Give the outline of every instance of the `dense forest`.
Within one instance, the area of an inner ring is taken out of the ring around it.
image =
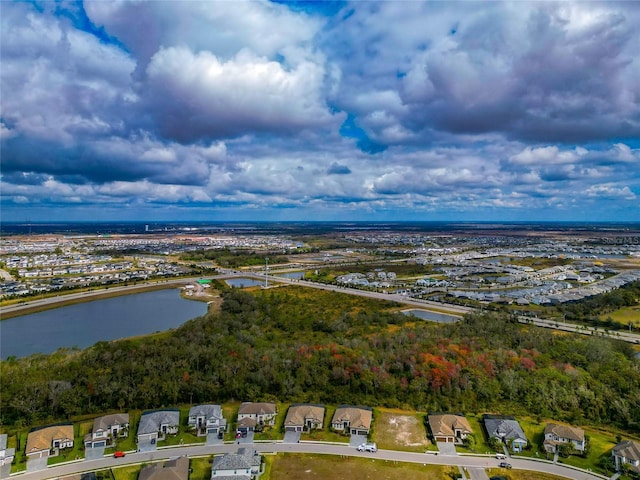
[[[226,291],[220,311],[188,322],[174,331],[145,338],[100,343],[84,351],[67,351],[2,362],[1,420],[4,425],[23,425],[61,419],[77,414],[129,408],[153,408],[184,403],[269,400],[409,407],[427,411],[443,411],[525,413],[579,423],[612,423],[631,431],[640,432],[640,363],[630,345],[597,337],[563,334],[516,323],[497,313],[470,315],[457,324],[442,325],[418,320],[398,312],[398,305],[332,292],[318,291],[295,286],[248,292],[234,289]]]
[[[253,251],[241,250],[236,250],[228,249],[213,249],[196,251],[183,253],[180,257],[181,260],[195,262],[212,261],[219,266],[225,268],[237,268],[241,266],[265,266],[265,254]],[[282,255],[270,254],[269,257],[271,264],[282,264],[289,263],[288,257]]]

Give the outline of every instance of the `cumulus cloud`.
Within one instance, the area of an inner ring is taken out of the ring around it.
[[[623,218],[638,214],[637,197],[640,193],[640,65],[636,56],[640,11],[625,3],[544,3],[350,2],[311,15],[286,4],[267,2],[160,2],[123,0],[114,2],[58,3],[2,3],[0,53],[2,57],[0,135],[2,150],[1,199],[3,210],[24,219],[23,209],[85,205],[74,210],[92,218],[90,208],[114,212],[122,205],[159,214],[167,205],[190,209],[207,219],[206,208],[282,219],[286,215],[323,219],[342,215],[398,218],[396,212],[422,219],[429,215],[485,218],[483,212],[509,212],[515,218],[528,209],[571,217],[571,210],[597,212],[606,220],[614,210]]]
[[[148,78],[147,90],[144,95],[148,105],[148,111],[153,112],[162,132],[167,136],[183,141],[193,141],[202,138],[226,138],[249,132],[285,132],[326,125],[333,120],[319,94],[324,71],[321,66],[311,62],[300,63],[294,70],[286,70],[280,63],[268,60],[245,50],[224,63],[208,51],[195,54],[185,47],[172,47],[159,50],[153,57],[147,70]]]

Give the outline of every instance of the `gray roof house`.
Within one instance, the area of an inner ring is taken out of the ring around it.
[[[617,444],[612,450],[612,457],[613,455],[616,470],[619,471],[624,467],[640,475],[640,442],[626,440]]]
[[[15,455],[15,448],[7,448],[7,441],[8,437],[7,434],[0,434],[0,478],[6,478],[10,476],[11,465],[14,459]]]
[[[129,413],[118,413],[95,418],[93,425],[92,432],[84,437],[85,448],[104,447],[112,443],[113,438],[118,437],[127,437],[129,429]]]
[[[243,448],[239,448],[237,454],[226,454],[222,456],[215,456],[213,462],[211,476],[211,480],[249,480],[260,471],[261,461],[260,455],[255,451],[248,451]]]
[[[199,405],[191,407],[188,416],[188,426],[193,429],[196,429],[196,436],[203,436],[209,434],[217,434],[217,433],[226,431],[226,421],[223,416],[221,406],[219,405]]]
[[[137,480],[187,480],[189,476],[189,459],[185,456],[180,456],[182,457],[175,458],[163,463],[156,463],[142,467]]]
[[[156,448],[157,441],[164,440],[166,434],[176,434],[178,431],[180,412],[176,409],[169,409],[165,410],[147,411],[142,414],[139,422],[137,435],[138,449],[140,451],[152,450]]]
[[[484,424],[489,438],[493,437],[498,439],[510,448],[514,452],[521,452],[527,446],[528,442],[524,432],[515,418],[510,416],[484,415]]]

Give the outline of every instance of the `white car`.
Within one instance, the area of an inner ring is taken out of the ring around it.
[[[377,444],[375,443],[362,443],[364,444],[360,444],[357,448],[358,451],[375,452],[377,451]]]

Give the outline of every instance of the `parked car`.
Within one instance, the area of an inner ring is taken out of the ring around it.
[[[375,452],[377,451],[377,444],[375,443],[361,443],[357,448],[358,451]]]
[[[502,476],[492,476],[491,475],[490,480],[509,480],[506,477]]]
[[[513,466],[509,463],[505,462],[501,462],[499,465],[499,467],[509,469],[513,468],[511,467]]]
[[[125,457],[126,453],[122,451],[116,451],[114,454],[114,458],[120,458]]]

